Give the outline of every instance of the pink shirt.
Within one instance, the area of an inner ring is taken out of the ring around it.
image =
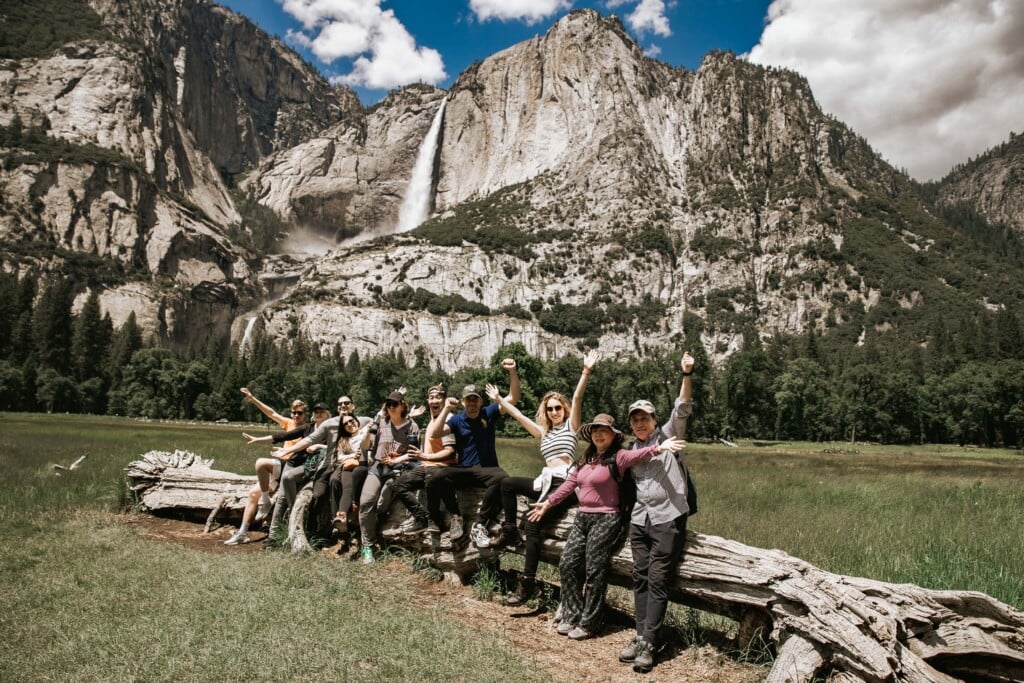
[[[548,502],[550,506],[556,505],[578,488],[578,495],[580,511],[588,513],[617,513],[619,509],[619,483],[612,475],[611,467],[598,463],[589,463],[577,468],[572,469],[567,480],[549,497]],[[619,472],[623,473],[637,463],[650,458],[657,453],[657,444],[637,450],[619,450],[616,454],[616,462]]]

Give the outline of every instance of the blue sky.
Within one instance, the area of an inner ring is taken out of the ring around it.
[[[1024,132],[1024,2],[1017,0],[577,0],[219,0],[223,4],[288,42],[334,83],[352,86],[364,104],[373,104],[393,88],[421,80],[446,89],[469,64],[542,32],[572,9],[586,7],[617,16],[648,54],[675,66],[697,69],[703,56],[711,50],[730,50],[760,64],[790,68],[806,77],[821,107],[863,135],[884,158],[921,180],[941,177],[953,166],[1007,139],[1010,132]]]
[[[495,0],[494,5],[513,11],[518,3],[524,18],[488,16],[485,9],[475,13],[468,0],[433,2],[422,0],[370,0],[361,4],[378,6],[382,11],[390,10],[415,41],[416,47],[437,50],[446,76],[431,83],[446,89],[467,66],[504,48],[544,32],[571,9],[591,7],[605,14],[618,14],[640,45],[660,59],[673,65],[696,69],[705,53],[716,49],[745,53],[757,43],[763,29],[769,0],[715,0],[655,2],[650,17],[664,16],[670,36],[658,25],[638,30],[630,26],[627,17],[636,11],[640,3],[634,0],[623,2],[573,2],[544,0],[534,3],[525,0]],[[299,32],[312,39],[318,35],[317,29],[308,29],[278,0],[220,0],[220,4],[248,17],[269,33],[281,37],[319,69],[323,75],[338,82],[353,71],[354,57],[319,58],[311,47],[302,45],[295,37]],[[349,81],[365,104],[371,104],[382,98],[388,90],[402,84],[391,81],[383,89]],[[331,8],[331,2],[320,1],[321,26],[346,14],[343,0]],[[306,0],[300,4],[313,11],[318,0]],[[549,7],[555,10],[544,16],[538,16]]]

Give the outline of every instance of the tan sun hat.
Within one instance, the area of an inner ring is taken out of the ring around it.
[[[616,421],[611,415],[605,414],[599,414],[594,417],[592,421],[582,426],[577,433],[578,437],[592,444],[591,433],[594,427],[601,426],[607,427],[620,437],[625,435],[616,426]]]

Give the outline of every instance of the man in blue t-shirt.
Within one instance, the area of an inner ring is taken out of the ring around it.
[[[447,416],[460,402],[453,397],[449,397],[438,420],[433,421],[427,438],[440,438],[445,423],[455,438],[458,461],[457,466],[438,468],[427,480],[428,513],[433,523],[439,528],[444,524],[440,505],[442,492],[448,489],[484,488],[485,492],[478,516],[470,531],[471,538],[478,548],[490,548],[491,540],[488,528],[497,521],[501,513],[501,482],[509,476],[498,464],[495,442],[497,420],[504,411],[499,404],[483,405],[482,393],[476,385],[470,384],[463,388],[461,402],[465,409],[462,413]],[[503,360],[501,365],[509,374],[510,388],[507,400],[514,405],[520,399],[520,386],[515,359],[508,358]]]

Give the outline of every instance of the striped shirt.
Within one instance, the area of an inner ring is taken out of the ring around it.
[[[576,434],[567,419],[560,427],[554,428],[544,434],[540,444],[540,452],[545,461],[549,466],[561,464],[562,459],[574,460],[578,441]]]

